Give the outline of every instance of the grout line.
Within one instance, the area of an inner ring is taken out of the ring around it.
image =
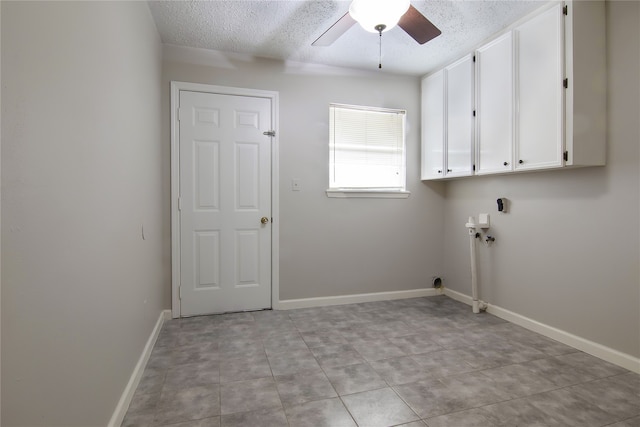
[[[396,396],[410,408],[418,418],[426,423],[426,418],[421,418],[416,411],[399,393],[397,388],[413,383],[395,385],[391,385],[389,381],[382,376],[372,365],[372,361],[368,360],[354,347],[349,342],[336,328],[328,328],[327,331],[333,331],[345,339],[354,352],[360,356],[363,360],[358,364],[362,364],[380,376],[386,386],[377,387],[371,390],[366,390],[348,394],[343,396],[338,393],[334,385],[329,378],[325,369],[334,368],[332,367],[323,367],[320,363],[318,356],[316,356],[303,337],[304,334],[312,334],[319,331],[315,330],[302,332],[296,325],[296,321],[304,320],[305,316],[296,316],[295,319],[290,316],[294,313],[303,313],[306,309],[302,309],[290,313],[286,316],[285,320],[292,323],[294,330],[287,330],[272,336],[276,336],[284,334],[295,335],[300,338],[305,345],[306,350],[311,354],[324,376],[329,382],[335,394],[338,398],[353,420],[357,424],[355,418],[343,400],[344,397],[371,391],[389,388],[393,390]],[[593,378],[575,383],[559,386],[554,384],[554,388],[522,396],[514,396],[507,399],[455,411],[445,414],[436,415],[432,418],[481,408],[505,402],[528,399],[532,397],[559,390],[567,390],[578,385],[594,383],[594,382],[630,374],[628,372],[617,372],[619,373],[608,374],[597,378]],[[545,353],[527,360],[490,367],[476,369],[466,372],[456,373],[439,377],[432,379],[439,383],[447,386],[443,381],[444,379],[458,377],[463,378],[472,373],[476,373],[481,375],[490,379],[489,371],[506,367],[511,366],[525,365],[537,360],[554,359],[570,354],[581,352],[573,348],[570,353],[554,354],[549,354]],[[265,342],[270,340],[271,336],[262,337],[260,333],[251,335],[251,340],[259,340],[261,345],[261,354],[267,358],[267,362],[270,370],[271,378],[278,394],[280,406],[284,413],[288,424],[290,424],[285,409],[280,392],[277,387],[278,383],[274,374],[271,361],[265,347]],[[449,349],[438,345],[441,349],[418,354],[404,354],[403,356],[389,357],[380,360],[394,359],[398,357],[407,357],[416,363],[415,356],[419,356],[425,354],[436,353],[440,351],[454,351],[475,346],[477,342],[470,342],[468,346]],[[221,359],[218,345],[218,373],[219,380],[217,385],[219,390],[220,418],[222,418],[222,406],[221,397],[222,393],[221,372]],[[317,314],[321,317],[330,317],[340,312],[333,312],[322,307],[317,310],[311,309],[309,314]],[[372,322],[368,321],[363,323],[347,327],[351,330],[365,329],[372,324],[378,324],[379,322]],[[158,371],[163,375],[162,382],[160,389],[160,394],[167,380],[167,373],[170,368],[162,368]],[[183,347],[178,345],[176,340],[168,340],[168,346],[162,346],[157,348],[165,347],[172,349]],[[370,313],[374,313],[378,311],[379,307],[372,307],[369,309],[356,312],[356,314]],[[426,334],[425,330],[415,329],[411,326],[412,332],[407,335],[421,334]],[[459,330],[463,331],[469,329],[469,325],[462,324],[458,326],[455,326],[453,330]],[[535,345],[530,345],[525,341],[521,342],[517,341],[518,345],[535,348]],[[483,324],[472,325],[473,327],[477,326],[485,329],[492,326],[492,324]],[[214,336],[206,338],[215,341],[221,339],[218,333]],[[321,399],[313,399],[302,403],[304,404],[329,399],[323,398]],[[505,336],[497,340],[501,342],[510,342],[509,337]],[[398,306],[392,308],[400,310],[407,308],[414,308],[411,306]],[[235,323],[224,324],[220,327],[224,329],[235,325]],[[339,346],[343,344],[322,343],[324,345],[318,347],[334,345]],[[244,339],[242,336],[238,337],[235,332],[231,339]],[[390,337],[383,334],[383,339],[390,343]],[[428,369],[424,368],[418,363],[420,371],[428,371]],[[274,326],[276,326],[280,323],[280,319],[276,319]],[[470,362],[463,360],[465,364],[472,368]],[[568,365],[577,368],[577,365],[567,362]],[[306,370],[294,372],[293,375],[302,373]],[[515,323],[507,321],[505,324],[517,325]],[[381,322],[384,323],[391,321],[382,319]],[[457,311],[450,314],[454,316],[458,314]],[[164,330],[166,325],[163,325],[160,332]],[[258,321],[252,316],[254,323]],[[534,406],[537,411],[543,411]],[[158,409],[154,408],[154,415]],[[406,325],[406,320],[399,320],[405,323]],[[545,336],[541,334],[534,331],[538,335]],[[255,328],[256,323],[251,325]],[[419,307],[422,309],[428,308],[426,307]],[[599,408],[606,412],[606,409]],[[409,319],[404,316],[403,319]],[[446,312],[443,316],[447,316]],[[245,332],[244,328],[241,332]],[[335,366],[338,368],[343,366]],[[500,390],[503,388],[496,388]]]

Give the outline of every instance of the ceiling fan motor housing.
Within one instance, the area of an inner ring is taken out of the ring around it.
[[[401,28],[419,44],[423,44],[440,35],[441,31],[419,11],[411,5],[409,0],[353,0],[348,11],[344,15],[311,44],[315,46],[329,46],[345,32],[358,22],[366,31],[382,34],[397,25]]]
[[[349,15],[355,20],[367,31],[374,33],[386,32],[396,26],[401,17],[406,13],[410,5],[410,0],[353,0],[349,9]]]

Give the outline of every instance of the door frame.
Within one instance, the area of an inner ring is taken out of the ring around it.
[[[178,201],[180,190],[179,130],[178,111],[180,92],[185,91],[248,97],[265,98],[271,100],[272,128],[267,130],[274,130],[276,136],[272,137],[271,152],[271,231],[272,235],[271,246],[271,308],[277,308],[279,299],[279,143],[279,92],[244,88],[231,87],[175,81],[171,81],[171,219],[172,299],[172,318],[180,318],[181,304],[179,292],[181,267],[180,252],[180,212],[178,208]]]

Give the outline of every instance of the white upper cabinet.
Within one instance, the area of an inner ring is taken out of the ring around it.
[[[476,81],[477,89],[476,96],[477,114],[476,118],[477,132],[477,157],[476,174],[482,174],[507,172],[512,170],[513,122],[513,49],[512,34],[509,32],[480,48],[476,52]]]
[[[483,175],[565,167],[605,165],[606,156],[606,78],[605,11],[604,0],[549,3],[475,50],[475,65],[470,55],[431,75],[423,81],[423,179],[451,178],[474,174]],[[466,113],[475,107],[475,117]],[[467,78],[470,72],[475,78]],[[430,124],[438,128],[426,128]]]
[[[563,165],[563,43],[562,31],[563,17],[562,6],[559,4],[514,29],[516,78],[515,80],[516,100],[514,168],[520,170],[559,167]]]
[[[422,179],[437,179],[451,177],[468,176],[473,174],[473,139],[474,134],[473,119],[473,65],[472,56],[468,55],[455,63],[423,79],[422,84]]]
[[[446,133],[445,144],[446,148],[445,165],[445,177],[471,176],[473,172],[474,121],[473,117],[474,103],[473,90],[474,68],[472,54],[467,56],[445,68],[446,106]]]
[[[425,180],[442,178],[444,175],[444,105],[444,72],[441,70],[423,79],[422,84],[422,147],[421,179]]]

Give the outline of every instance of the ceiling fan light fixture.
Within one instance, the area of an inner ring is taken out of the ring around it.
[[[410,4],[410,0],[353,0],[349,9],[349,13],[353,19],[359,23],[365,30],[374,33],[385,32],[396,26],[400,19],[408,11]],[[380,32],[380,26],[385,26]]]

